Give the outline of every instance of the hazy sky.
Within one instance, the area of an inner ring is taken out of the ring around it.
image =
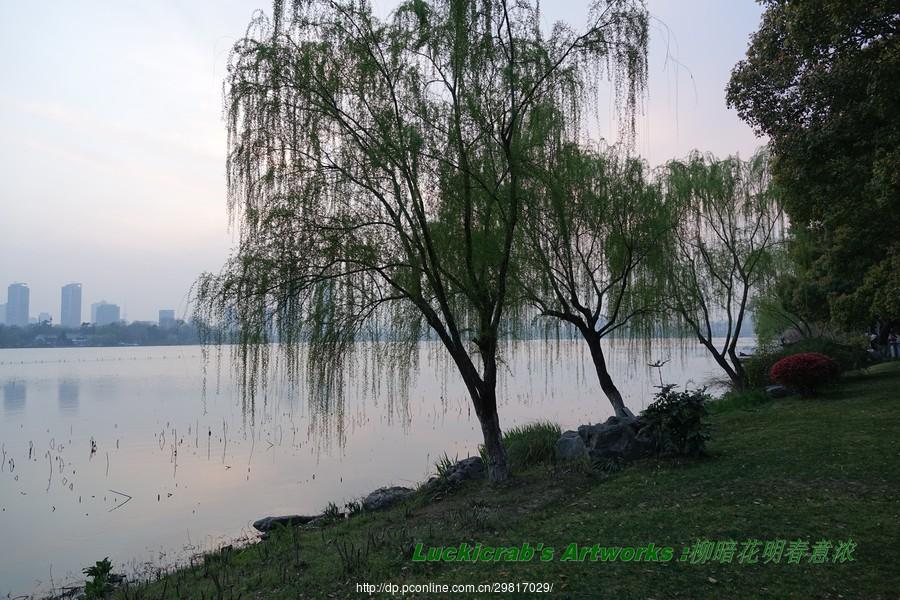
[[[83,283],[83,319],[88,319],[90,303],[103,299],[123,306],[129,320],[155,320],[160,307],[185,311],[188,290],[200,271],[219,269],[234,241],[226,222],[224,171],[225,131],[222,119],[222,80],[230,46],[244,31],[254,10],[270,8],[263,0],[134,0],[23,2],[0,1],[0,204],[0,303],[6,302],[6,285],[21,280],[31,287],[31,316],[46,310],[58,322],[61,285],[74,281]],[[639,125],[638,150],[654,165],[699,148],[720,155],[738,153],[747,157],[762,143],[724,104],[724,89],[733,64],[742,57],[762,11],[752,0],[650,0],[651,30],[649,93]],[[544,1],[541,8],[548,24],[560,19],[582,24],[587,1]],[[601,118],[599,135],[612,137],[615,129]],[[375,1],[385,13],[397,2]]]

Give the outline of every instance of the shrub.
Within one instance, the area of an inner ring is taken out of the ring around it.
[[[665,385],[655,396],[655,401],[642,412],[641,417],[644,424],[640,431],[640,435],[647,435],[653,439],[660,454],[698,457],[705,454],[705,445],[709,437],[709,426],[706,420],[707,412],[706,403],[711,399],[704,388],[677,392],[674,385]]]
[[[511,463],[516,466],[530,466],[545,463],[552,462],[555,456],[555,445],[561,435],[561,429],[559,425],[551,422],[538,422],[512,428],[503,435],[503,442],[506,447]]]
[[[801,353],[813,352],[820,353],[833,358],[838,364],[842,372],[863,368],[871,364],[871,358],[867,352],[865,340],[853,340],[846,343],[824,338],[807,338],[785,347],[761,348],[752,356],[743,363],[750,387],[761,388],[770,384],[770,373],[774,364],[785,357]]]
[[[90,579],[85,582],[84,595],[85,599],[99,599],[105,597],[112,589],[111,577],[112,571],[112,565],[108,556],[101,561],[97,561],[94,566],[83,569],[83,573]]]
[[[770,373],[771,381],[796,390],[802,395],[806,396],[813,395],[819,386],[834,381],[840,375],[840,367],[836,361],[826,355],[815,352],[808,352],[792,355],[781,359],[772,366]]]
[[[525,467],[552,462],[555,457],[555,445],[561,434],[561,427],[555,423],[545,421],[532,423],[512,428],[504,433],[502,442],[507,451],[509,459],[512,465],[518,467]],[[483,459],[487,460],[482,446],[479,450]]]

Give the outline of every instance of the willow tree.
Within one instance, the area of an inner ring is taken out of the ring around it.
[[[706,155],[694,154],[685,161],[673,161],[667,164],[663,175],[668,202],[679,207],[679,215],[669,249],[671,265],[668,280],[667,303],[678,321],[694,334],[728,376],[735,389],[742,390],[747,386],[747,377],[738,356],[737,345],[751,301],[770,283],[775,272],[777,250],[783,242],[783,223],[777,188],[772,185],[768,151],[762,149],[747,162],[734,157],[722,160]],[[724,323],[724,337],[720,328]]]
[[[601,388],[619,417],[632,416],[611,376],[601,343],[603,339],[621,332],[649,339],[651,318],[661,307],[660,300],[664,287],[662,277],[663,239],[671,229],[668,209],[642,161],[627,156],[615,149],[600,151],[568,144],[548,147],[534,183],[536,191],[526,204],[520,238],[523,262],[529,266],[517,272],[524,296],[539,315],[558,319],[574,327],[587,344]]]
[[[205,322],[214,322],[233,309],[236,316],[242,369],[252,377],[266,366],[271,348],[266,322],[273,320],[281,356],[296,366],[304,355],[312,401],[333,407],[340,387],[333,384],[357,342],[367,336],[394,339],[389,360],[404,369],[427,328],[443,344],[465,385],[482,428],[490,478],[496,482],[510,475],[497,412],[498,353],[509,311],[508,284],[513,258],[512,248],[532,165],[546,139],[575,139],[580,129],[580,107],[590,102],[598,72],[608,73],[632,106],[640,85],[634,74],[646,51],[646,12],[641,4],[627,0],[601,0],[593,4],[580,31],[558,23],[548,38],[542,35],[537,7],[528,2],[496,0],[410,0],[380,20],[365,0],[298,0],[289,4],[276,0],[271,18],[258,15],[233,50],[226,83],[229,209],[240,230],[239,248],[220,274],[202,276],[196,290]],[[547,105],[568,113],[561,122],[543,119]]]

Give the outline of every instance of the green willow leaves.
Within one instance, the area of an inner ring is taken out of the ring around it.
[[[274,3],[272,17],[258,15],[233,50],[224,91],[229,138],[228,174],[229,210],[241,236],[237,250],[220,274],[206,274],[197,284],[199,316],[217,342],[233,335],[239,343],[239,364],[251,393],[267,368],[273,341],[294,379],[305,367],[314,414],[340,413],[342,384],[351,353],[364,348],[385,365],[406,373],[415,369],[416,343],[427,333],[441,341],[465,384],[482,427],[492,481],[507,478],[510,468],[501,441],[496,392],[502,325],[511,320],[509,294],[514,242],[532,177],[530,166],[541,163],[543,148],[562,139],[574,143],[583,129],[580,117],[592,102],[602,75],[611,78],[626,121],[632,117],[646,78],[647,13],[640,3],[623,0],[594,2],[581,30],[558,24],[545,38],[535,2],[492,0],[409,0],[384,19],[376,18],[369,2],[358,0],[302,0]]]

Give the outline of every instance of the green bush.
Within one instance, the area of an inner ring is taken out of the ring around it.
[[[864,341],[856,341],[840,342],[825,338],[808,338],[784,347],[761,348],[751,357],[743,363],[749,384],[753,388],[763,388],[770,384],[769,374],[773,365],[783,358],[800,353],[815,352],[829,356],[837,362],[842,372],[859,369],[868,366],[871,362]]]
[[[111,577],[112,571],[112,564],[107,556],[101,561],[97,561],[94,566],[83,569],[83,574],[90,578],[85,582],[84,597],[90,600],[104,598],[112,589]]]
[[[647,435],[653,439],[660,454],[667,455],[700,457],[705,454],[705,445],[709,437],[709,426],[706,420],[707,412],[706,404],[710,399],[704,388],[677,392],[674,385],[665,385],[655,396],[655,401],[640,414],[644,424],[640,431],[640,435]]]
[[[551,463],[555,456],[555,445],[561,434],[561,429],[559,425],[551,422],[541,421],[511,428],[504,433],[502,442],[507,451],[510,462],[515,467],[527,467],[540,464]],[[487,461],[483,447],[479,447],[479,451],[483,459]]]

